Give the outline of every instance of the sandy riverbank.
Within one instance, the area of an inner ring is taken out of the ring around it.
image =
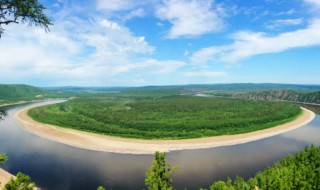
[[[7,183],[9,182],[12,177],[16,177],[15,176],[0,168],[0,189]]]
[[[19,110],[14,116],[15,120],[20,124],[22,128],[29,132],[44,138],[76,147],[93,150],[119,153],[142,154],[152,154],[156,151],[168,151],[188,149],[195,149],[208,148],[240,144],[265,138],[280,134],[303,126],[314,119],[315,115],[312,111],[302,108],[303,112],[301,116],[293,121],[288,123],[271,128],[244,134],[232,135],[228,135],[213,137],[195,139],[181,140],[149,140],[131,139],[108,136],[68,129],[57,127],[50,125],[37,122],[30,118],[27,114],[28,110],[41,105],[38,105]]]

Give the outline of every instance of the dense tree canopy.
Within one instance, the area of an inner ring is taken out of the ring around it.
[[[176,168],[171,166],[171,164],[167,164],[166,161],[166,153],[162,153],[156,152],[155,155],[155,159],[152,164],[151,167],[147,170],[146,175],[145,183],[148,187],[149,190],[172,190],[172,180],[170,176],[175,169],[176,171]]]
[[[3,26],[6,25],[13,23],[19,24],[20,23],[28,23],[29,26],[33,26],[33,25],[42,27],[47,31],[49,31],[49,25],[53,25],[52,24],[49,18],[45,15],[43,11],[44,11],[45,7],[36,0],[0,0],[0,39],[4,30]]]
[[[36,120],[42,122],[64,127],[92,132],[124,137],[148,139],[179,139],[196,138],[232,134],[239,134],[268,128],[291,121],[301,113],[301,109],[294,105],[282,102],[275,102],[229,99],[231,98],[211,98],[183,96],[176,96],[157,98],[129,98],[111,97],[101,96],[103,97],[79,98],[60,104],[51,105],[30,110],[29,115]]]
[[[7,112],[3,110],[0,110],[0,121],[4,119],[7,115]]]
[[[6,155],[2,153],[1,155],[0,153],[0,165],[4,163],[7,159]]]

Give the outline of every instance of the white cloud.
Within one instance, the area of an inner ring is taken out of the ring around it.
[[[289,26],[295,26],[303,24],[303,19],[299,18],[300,19],[282,19],[276,20],[266,25],[265,27],[269,29],[279,29]]]
[[[117,23],[109,21],[110,20],[104,19],[102,20],[101,20],[99,24],[104,27],[108,28],[106,29],[116,30],[120,30],[120,27]]]
[[[320,9],[320,0],[304,0],[304,1],[312,6],[314,7],[312,8]]]
[[[231,38],[235,41],[231,44],[222,46],[214,46],[202,49],[194,53],[190,58],[191,61],[196,64],[206,64],[209,62],[221,62],[235,63],[243,59],[257,55],[261,54],[274,53],[282,52],[294,48],[308,47],[311,46],[320,45],[320,20],[313,20],[307,28],[294,31],[290,32],[285,32],[275,36],[269,36],[264,33],[257,33],[244,31],[236,33]]]
[[[139,79],[135,79],[134,82],[135,83],[139,85],[145,84],[147,82],[143,79],[141,78]]]
[[[124,21],[129,20],[133,18],[140,17],[144,17],[146,15],[146,11],[144,9],[140,8],[138,9],[136,9],[131,11],[123,17],[123,19]]]
[[[168,20],[172,25],[167,37],[171,39],[183,37],[192,37],[214,32],[220,31],[224,25],[223,20],[219,14],[223,12],[224,9],[220,6],[214,7],[212,0],[165,0],[163,4],[158,7],[156,11],[156,16],[162,20]]]
[[[96,6],[98,10],[113,11],[129,10],[133,8],[135,4],[135,1],[133,0],[98,0]]]
[[[185,76],[190,77],[209,77],[207,78],[216,77],[223,77],[227,76],[227,73],[223,72],[219,72],[205,71],[201,71],[197,72],[187,72],[186,71]]]
[[[159,60],[150,58],[156,48],[149,45],[144,36],[139,36],[135,35],[126,27],[109,19],[101,18],[81,19],[69,13],[62,18],[57,14],[55,25],[51,27],[51,33],[45,33],[43,29],[21,25],[8,25],[0,43],[0,80],[3,82],[9,81],[19,83],[26,83],[43,86],[77,85],[86,86],[128,85],[147,84],[149,81],[143,76],[148,76],[149,78],[158,77],[159,82],[162,76],[168,76],[180,68],[186,65],[184,62],[173,60]]]
[[[153,68],[152,71],[153,69],[152,73],[158,74],[163,73],[167,74],[173,72],[182,67],[186,65],[183,61],[171,60],[162,60],[162,61],[154,59],[149,59],[139,63],[136,68]]]
[[[1,39],[0,48],[0,81],[15,81],[19,79],[27,82],[27,79],[32,79],[41,78],[42,81],[38,81],[35,83],[42,83],[46,80],[51,84],[42,84],[42,86],[51,85],[114,85],[106,83],[124,74],[130,75],[134,72],[158,73],[165,72],[171,72],[185,64],[182,62],[171,60],[160,61],[152,59],[145,58],[141,61],[140,56],[147,57],[154,52],[154,47],[150,46],[143,36],[136,36],[127,28],[109,20],[105,19],[96,19],[88,21],[79,19],[72,19],[68,18],[63,22],[57,22],[51,29],[51,33],[45,33],[42,28],[27,27],[23,25],[9,25]],[[127,85],[135,79],[129,77]]]
[[[294,9],[288,9],[290,10],[279,12],[275,15],[281,16],[282,15],[292,15],[296,13],[296,10]]]

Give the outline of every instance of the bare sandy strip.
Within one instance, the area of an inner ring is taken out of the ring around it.
[[[15,176],[0,168],[0,190],[2,186],[3,188],[4,186],[4,185],[10,181],[10,179],[15,177]]]
[[[97,134],[75,130],[63,128],[37,122],[30,118],[27,114],[29,109],[44,105],[37,105],[35,106],[28,107],[17,112],[14,116],[15,120],[20,124],[22,128],[29,132],[44,138],[61,143],[76,147],[98,151],[112,152],[117,153],[142,154],[154,154],[155,151],[165,151],[167,152],[176,150],[209,148],[223,146],[228,146],[250,142],[287,132],[305,125],[315,118],[315,113],[302,107],[303,112],[301,116],[294,120],[288,123],[271,128],[243,134],[233,135],[228,135],[204,138],[181,140],[147,140],[123,138]]]

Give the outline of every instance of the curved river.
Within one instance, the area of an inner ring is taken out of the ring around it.
[[[0,152],[5,152],[9,159],[2,167],[11,173],[15,174],[19,171],[29,175],[41,189],[57,189],[62,190],[66,189],[89,190],[94,190],[100,185],[116,190],[141,189],[146,188],[144,184],[145,172],[151,164],[153,160],[153,155],[142,155],[122,154],[92,151],[77,148],[44,139],[29,133],[20,128],[18,124],[14,121],[12,117],[14,113],[30,104],[7,106],[6,108],[9,114],[7,119],[0,122]],[[313,121],[305,126],[287,133],[248,143],[233,146],[205,149],[176,151],[168,153],[167,161],[180,168],[173,174],[174,188],[179,189],[187,188],[190,189],[208,188],[215,180],[226,180],[228,176],[233,178],[237,175],[248,178],[254,176],[257,171],[265,168],[287,154],[302,150],[308,144],[320,145],[320,115],[318,114]]]

